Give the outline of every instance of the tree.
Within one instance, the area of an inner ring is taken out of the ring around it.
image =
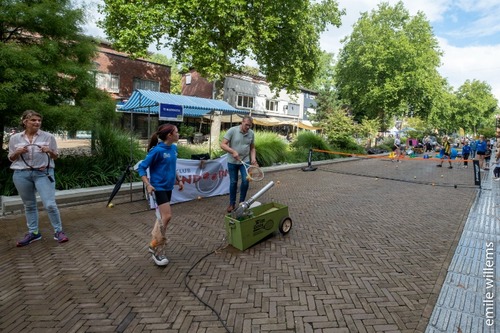
[[[80,26],[83,22],[83,11],[72,8],[70,1],[62,0],[58,1],[46,0],[34,1],[28,0],[2,1],[2,10],[0,14],[0,124],[2,136],[5,126],[19,126],[19,115],[26,109],[34,109],[44,115],[44,130],[55,131],[82,124],[78,129],[91,129],[88,124],[89,114],[80,104],[84,99],[89,105],[88,97],[96,95],[92,74],[93,64],[92,60],[97,48],[90,38],[83,35]],[[101,117],[105,112],[101,109],[97,114]],[[108,113],[115,113],[113,107]],[[96,119],[95,123],[102,122]],[[97,98],[103,98],[100,94]]]
[[[322,128],[324,133],[328,138],[329,142],[333,143],[346,142],[351,141],[353,137],[357,130],[356,126],[352,118],[348,114],[346,109],[342,108],[334,108],[321,123]]]
[[[341,98],[349,102],[352,108],[355,119],[360,120],[364,117],[372,118],[379,117],[384,123],[393,116],[400,116],[411,113],[425,118],[430,111],[436,95],[443,88],[443,80],[437,72],[440,61],[441,52],[438,47],[438,43],[432,32],[432,28],[420,11],[416,16],[411,17],[401,1],[393,7],[386,3],[381,3],[378,8],[370,13],[363,13],[355,25],[352,34],[342,41],[344,45],[340,53],[336,69],[336,82]]]
[[[455,95],[451,86],[447,85],[441,90],[434,100],[428,119],[429,123],[434,127],[435,131],[439,132],[442,134],[450,134],[456,132],[460,126],[457,122],[456,118],[457,110],[456,108],[457,104],[457,99]]]
[[[457,103],[457,116],[456,114],[457,124],[466,131],[473,133],[476,133],[480,126],[485,124],[486,120],[491,119],[493,115],[496,111],[498,106],[498,102],[495,98],[491,91],[491,86],[484,82],[477,80],[468,80],[456,91]]]
[[[322,92],[330,92],[335,90],[335,84],[334,80],[335,72],[335,64],[334,53],[322,52],[320,57],[318,66],[320,67],[319,73],[316,77],[310,88]]]
[[[273,89],[280,89],[285,87],[290,91],[297,91],[301,86],[306,86],[313,81],[319,70],[318,64],[321,54],[319,42],[320,35],[330,24],[340,26],[340,16],[345,13],[339,9],[335,0],[324,0],[320,2],[308,0],[202,0],[137,1],[105,0],[105,5],[100,8],[105,17],[99,24],[118,48],[136,56],[143,56],[150,45],[154,43],[158,49],[167,48],[171,50],[174,58],[186,68],[194,68],[209,81],[220,80],[227,74],[239,72],[247,59],[254,60]]]
[[[318,93],[316,100],[317,104],[315,114],[310,114],[309,118],[313,121],[321,123],[331,114],[342,107],[342,104],[336,91],[335,90],[331,91],[323,90]]]
[[[181,94],[182,90],[182,76],[180,72],[180,68],[174,59],[169,58],[163,54],[159,54],[155,53],[156,54],[151,54],[146,57],[146,59],[156,63],[166,65],[171,67],[171,72],[170,83],[171,81],[170,93],[175,94]]]

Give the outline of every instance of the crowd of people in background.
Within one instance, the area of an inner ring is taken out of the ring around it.
[[[409,155],[415,152],[420,152],[424,154],[424,158],[435,153],[442,161],[436,166],[442,167],[444,161],[448,160],[449,164],[448,168],[453,168],[451,160],[459,158],[463,160],[462,168],[468,168],[470,159],[478,159],[481,171],[488,171],[494,165],[496,169],[500,148],[500,143],[497,143],[495,139],[488,139],[481,135],[477,137],[462,137],[456,138],[444,136],[439,140],[434,136],[426,136],[421,140],[411,139],[407,139],[406,143],[402,143],[400,134],[395,134],[394,139],[393,152],[396,161],[400,161],[401,157],[405,155]],[[500,180],[500,166],[499,164],[498,175],[495,180]],[[498,152],[494,155],[494,163],[490,162],[494,151]]]

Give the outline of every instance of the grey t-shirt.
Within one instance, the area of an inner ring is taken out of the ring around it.
[[[254,142],[254,132],[250,129],[247,133],[242,134],[240,125],[229,128],[224,137],[224,139],[228,139],[228,144],[232,149],[237,151],[241,159],[246,162],[250,162],[250,147]],[[240,164],[240,162],[234,159],[232,155],[228,153],[228,163],[236,164]]]

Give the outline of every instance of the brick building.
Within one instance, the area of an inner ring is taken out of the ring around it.
[[[171,66],[155,63],[141,58],[133,59],[128,54],[114,50],[110,44],[101,42],[98,46],[98,53],[94,60],[95,66],[95,72],[96,86],[100,89],[108,92],[118,105],[125,103],[136,89],[142,89],[167,93],[171,92],[170,91]],[[151,126],[155,127],[159,124],[156,118],[151,121],[147,115],[132,115],[129,113],[122,113],[120,120],[120,127],[130,129],[143,138],[147,138]]]
[[[156,63],[139,58],[133,59],[125,53],[114,50],[109,44],[104,43],[100,43],[98,49],[98,54],[94,61],[96,65],[96,86],[101,89],[110,93],[113,98],[118,101],[123,101],[129,98],[135,89],[143,89],[170,93],[170,82],[171,70],[170,66]]]

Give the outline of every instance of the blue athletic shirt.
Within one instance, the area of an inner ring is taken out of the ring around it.
[[[147,170],[149,167],[150,176],[149,180],[152,186],[158,191],[169,191],[173,190],[176,178],[176,171],[177,149],[177,145],[167,145],[161,141],[160,143],[151,149],[144,160],[138,165],[138,172],[140,176],[147,176]]]
[[[486,152],[487,146],[487,145],[486,141],[483,140],[482,142],[478,140],[477,142],[476,140],[476,146],[477,152]]]

